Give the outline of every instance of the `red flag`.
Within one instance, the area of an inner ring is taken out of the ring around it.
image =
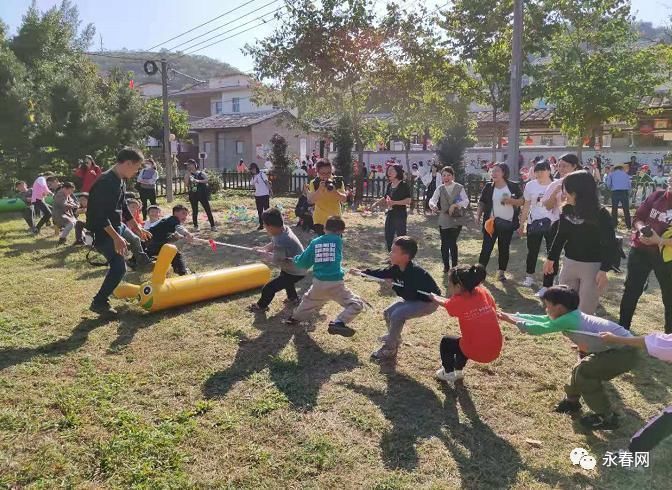
[[[212,250],[212,251],[216,251],[217,247],[216,243],[213,239],[209,239],[209,244]]]

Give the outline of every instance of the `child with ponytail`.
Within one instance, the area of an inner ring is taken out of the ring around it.
[[[440,345],[440,353],[443,367],[436,372],[436,377],[452,386],[458,381],[464,378],[463,369],[469,359],[483,364],[491,362],[499,357],[502,347],[503,341],[496,310],[496,304],[490,293],[480,285],[486,277],[486,270],[482,265],[452,267],[449,272],[448,291],[452,296],[447,299],[432,293],[432,300],[445,307],[449,315],[458,318],[461,336],[443,336]]]

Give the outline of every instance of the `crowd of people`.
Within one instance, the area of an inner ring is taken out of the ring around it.
[[[625,213],[626,226],[632,233],[619,323],[595,316],[611,270],[619,267],[621,246],[615,230],[617,215],[600,205],[597,175],[582,168],[576,154],[565,154],[556,162],[539,158],[522,185],[512,180],[507,163],[496,163],[490,168],[491,180],[482,188],[475,217],[464,185],[455,181],[455,170],[449,166],[439,169],[433,164],[420,175],[427,183],[426,206],[437,215],[442,259],[449,297],[443,297],[435,279],[414,261],[419,252],[418,242],[407,234],[408,209],[412,201],[411,186],[402,166],[395,162],[385,166],[387,182],[384,196],[371,205],[386,210],[384,232],[388,258],[384,268],[350,269],[351,274],[389,283],[399,298],[382,313],[388,329],[371,358],[378,362],[393,361],[397,357],[405,324],[412,319],[427,316],[441,307],[458,319],[461,335],[444,336],[437,345],[442,365],[435,377],[452,385],[463,380],[467,362],[490,363],[503,352],[501,322],[514,324],[521,332],[536,335],[558,332],[591,334],[602,340],[602,349],[576,341],[581,355],[555,411],[571,414],[581,409],[581,400],[593,411],[580,420],[589,429],[612,429],[619,424],[602,383],[630,370],[638,362],[638,348],[646,348],[651,355],[672,361],[672,178],[666,188],[651,193],[638,208],[632,221]],[[41,174],[29,189],[25,182],[16,182],[16,190],[28,205],[24,217],[31,231],[38,233],[51,219],[62,244],[74,229],[78,245],[89,235],[93,246],[106,258],[109,269],[89,308],[100,315],[117,314],[108,299],[124,277],[127,264],[145,271],[164,244],[179,238],[192,243],[198,228],[198,206],[203,206],[213,232],[216,226],[209,202],[208,177],[193,159],[187,162],[184,178],[191,206],[193,230],[187,230],[189,208],[176,204],[165,218],[156,202],[157,166],[139,151],[128,147],[117,154],[116,163],[104,173],[89,156],[75,171],[82,183],[82,192],[75,194],[75,186],[49,173]],[[368,303],[346,286],[342,264],[346,224],[342,210],[349,197],[344,180],[334,174],[330,161],[320,158],[313,163],[314,174],[303,191],[296,208],[300,226],[316,235],[305,248],[278,210],[270,206],[272,187],[265,173],[254,163],[249,166],[260,226],[272,239],[266,246],[254,249],[262,259],[278,267],[281,273],[262,288],[260,299],[248,308],[253,313],[266,312],[278,292],[285,289],[291,313],[285,321],[288,325],[311,320],[326,302],[336,301],[344,310],[327,325],[329,334],[351,337],[356,333],[352,323]],[[497,245],[498,261],[496,280],[509,281],[510,246],[514,235],[527,236],[525,288],[536,285],[535,274],[542,242],[547,250],[540,290],[536,291],[546,310],[545,315],[502,312],[484,285],[491,256]],[[652,271],[658,280],[664,308],[665,332],[636,338],[629,331],[636,307]],[[458,247],[461,229],[473,221],[483,232],[478,265],[460,263]],[[617,165],[606,177],[619,205],[628,201],[619,193],[629,176]],[[652,447],[656,439],[649,433],[633,437],[632,448]],[[183,255],[178,253],[171,264],[176,275],[190,274]],[[312,284],[301,298],[295,289],[312,268]],[[135,178],[139,197],[126,191],[126,181]],[[53,193],[52,208],[44,199]],[[652,424],[659,435],[661,424]],[[41,215],[35,225],[33,213]],[[133,258],[125,260],[129,248]]]

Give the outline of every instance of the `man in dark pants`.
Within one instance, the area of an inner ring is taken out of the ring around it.
[[[127,242],[122,238],[123,228],[127,227],[144,241],[150,239],[152,234],[140,228],[128,209],[125,199],[126,190],[125,181],[136,175],[144,159],[143,154],[138,150],[130,148],[125,148],[118,153],[115,165],[97,179],[90,190],[87,211],[87,223],[86,227],[92,234],[94,238],[94,246],[108,261],[110,267],[104,280],[90,307],[91,311],[101,314],[117,314],[111,306],[108,298],[121,281],[126,272],[125,257],[127,250]]]
[[[614,227],[618,226],[618,209],[621,205],[623,209],[624,218],[627,229],[631,228],[630,206],[629,199],[629,193],[631,189],[631,183],[630,176],[624,170],[622,165],[617,165],[607,178],[606,183],[607,188],[611,191],[612,207],[611,211]]]

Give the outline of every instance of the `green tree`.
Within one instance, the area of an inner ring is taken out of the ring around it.
[[[144,105],[144,109],[147,119],[148,131],[148,135],[162,142],[163,140],[163,106],[161,98],[154,98],[146,101]],[[169,102],[169,114],[171,133],[175,135],[177,139],[185,139],[188,135],[189,129],[188,112],[177,108],[174,102]]]
[[[513,6],[513,0],[455,0],[445,12],[440,24],[448,37],[448,45],[452,47],[460,58],[469,65],[469,69],[475,76],[480,88],[476,101],[489,106],[493,111],[492,159],[496,159],[496,150],[501,147],[497,121],[498,114],[509,109],[510,95],[510,76]],[[557,26],[547,21],[549,9],[548,0],[526,0],[524,15],[523,54],[523,75],[529,77],[535,74],[536,61],[544,52],[544,40],[554,35]],[[523,99],[528,101],[531,96],[527,91],[523,91]]]
[[[461,182],[465,182],[464,153],[467,148],[475,143],[475,139],[473,136],[474,123],[469,119],[466,107],[458,116],[453,124],[445,130],[444,134],[438,142],[437,153],[437,157],[443,166],[451,166],[455,171],[457,181]]]
[[[290,166],[291,163],[287,154],[288,144],[285,138],[281,135],[276,133],[270,140],[272,146],[271,151],[271,160],[273,167],[274,185],[276,192],[280,193],[287,192],[289,188]]]
[[[318,4],[311,0],[298,0],[285,3],[287,11],[278,27],[271,35],[252,46],[247,45],[245,51],[253,57],[257,80],[268,85],[259,85],[256,94],[258,100],[298,110],[299,120],[307,130],[324,120],[337,121],[343,116],[349,117],[358,160],[362,162],[365,145],[375,140],[376,132],[371,129],[378,124],[368,115],[381,104],[378,95],[381,70],[389,71],[390,67],[414,63],[424,31],[415,29],[419,22],[410,21],[395,5],[389,5],[384,15],[376,15],[375,0],[325,0]],[[362,181],[361,174],[356,182],[357,195],[361,197]]]
[[[351,179],[353,162],[352,153],[354,142],[352,135],[352,125],[348,115],[343,115],[338,121],[334,135],[334,142],[337,154],[334,163],[337,174],[343,177],[346,184],[349,184]]]
[[[561,27],[549,41],[549,60],[543,66],[538,83],[547,101],[555,107],[552,123],[561,128],[562,132],[576,141],[581,152],[583,137],[602,139],[602,124],[612,121],[634,121],[642,96],[652,94],[657,83],[661,81],[662,71],[658,65],[658,47],[641,47],[637,42],[637,35],[633,27],[629,0],[556,0],[553,15],[553,22]]]

